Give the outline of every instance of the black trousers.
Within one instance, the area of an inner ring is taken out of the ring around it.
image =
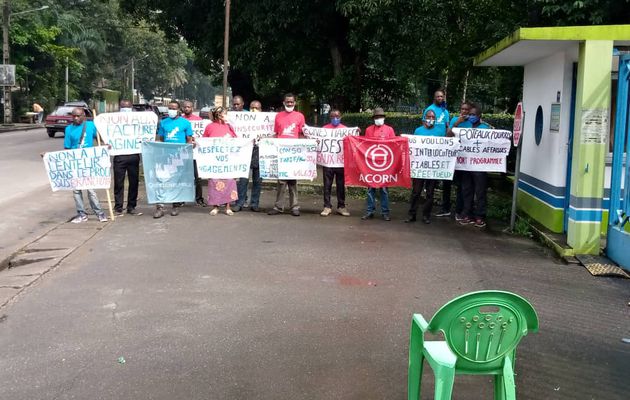
[[[117,211],[123,211],[124,193],[124,186],[125,176],[127,176],[129,183],[127,199],[127,210],[135,209],[137,203],[139,176],[139,170],[140,154],[131,154],[129,155],[120,155],[114,156],[113,162],[114,182],[114,194],[115,204],[114,209]]]
[[[410,202],[409,216],[415,217],[419,206],[423,187],[426,191],[426,199],[422,208],[422,215],[425,217],[430,218],[433,204],[434,191],[437,180],[419,179],[414,178],[412,181],[412,192]]]
[[[324,189],[324,207],[332,208],[331,199],[332,185],[334,180],[336,185],[337,208],[345,208],[345,192],[344,171],[344,167],[331,168],[327,167],[323,167]]]
[[[202,180],[203,179],[199,178],[197,167],[197,163],[196,160],[193,160],[194,177],[195,189],[195,201],[198,202],[202,202],[204,201],[202,189]]]
[[[456,214],[461,214],[463,211],[463,199],[461,179],[461,171],[454,171],[453,181],[442,181],[442,210],[447,212],[451,212],[452,202],[451,203],[452,186],[455,185],[456,187],[456,197],[455,210]]]
[[[484,219],[486,217],[487,197],[487,172],[478,172],[462,171],[462,186],[464,202],[463,216],[471,218],[480,218]]]

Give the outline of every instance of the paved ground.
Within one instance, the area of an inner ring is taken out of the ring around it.
[[[302,198],[304,215],[298,218],[241,212],[234,216],[207,216],[207,209],[186,207],[180,216],[153,220],[146,205],[144,217],[122,217],[105,228],[0,311],[0,399],[405,399],[409,321],[415,311],[430,317],[441,305],[459,294],[478,289],[503,289],[517,292],[530,299],[540,316],[541,332],[523,339],[517,358],[517,392],[520,399],[627,399],[630,392],[629,366],[630,346],[620,340],[630,336],[630,285],[624,280],[592,277],[581,267],[560,264],[545,248],[523,239],[456,226],[452,221],[437,221],[430,226],[402,224],[404,205],[394,205],[393,222],[358,220],[363,202],[351,202],[352,217],[319,217],[320,198]],[[491,381],[482,377],[457,377],[454,399],[491,399]],[[432,376],[426,367],[423,399],[432,398]],[[263,205],[271,206],[270,193],[265,193]]]

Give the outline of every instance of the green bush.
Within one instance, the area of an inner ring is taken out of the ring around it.
[[[415,114],[395,113],[386,113],[386,123],[394,128],[397,135],[404,134],[413,134],[416,128],[421,125],[421,114]],[[343,124],[350,127],[358,126],[364,132],[367,126],[374,124],[370,113],[347,113],[343,115]],[[487,114],[483,116],[483,120],[497,129],[503,129],[512,130],[513,122],[513,115],[507,114]],[[457,114],[451,114],[451,118],[459,115]]]

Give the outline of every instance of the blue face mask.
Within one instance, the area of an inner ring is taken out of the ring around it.
[[[469,115],[467,118],[470,123],[475,124],[479,122],[480,121],[480,117],[475,115]]]
[[[333,118],[332,117],[331,122],[333,126],[338,126],[341,122],[341,118]]]
[[[447,104],[446,101],[443,100],[439,105],[440,108],[445,109],[447,108]]]

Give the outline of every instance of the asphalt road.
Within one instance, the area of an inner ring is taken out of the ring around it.
[[[71,193],[67,192],[52,193],[40,155],[41,152],[63,150],[63,135],[57,134],[56,138],[52,139],[47,136],[44,128],[32,130],[0,132],[0,202],[2,213],[0,220],[0,261],[3,260],[35,237],[39,236],[61,221],[68,220],[74,214],[74,205]]]
[[[351,201],[352,217],[320,217],[321,198],[302,198],[303,214],[300,218],[241,212],[232,217],[207,215],[208,209],[186,206],[179,216],[153,220],[145,204],[143,217],[125,216],[110,224],[0,312],[0,399],[406,399],[408,332],[412,312],[422,312],[428,319],[443,303],[460,294],[479,289],[503,289],[518,292],[530,300],[540,315],[540,333],[527,336],[517,350],[517,392],[519,399],[627,399],[630,388],[628,373],[630,346],[620,340],[630,335],[629,312],[630,286],[623,280],[591,277],[582,267],[562,265],[543,248],[528,240],[456,225],[453,221],[436,220],[432,225],[402,223],[405,205],[394,205],[392,222],[358,220],[363,202]],[[454,399],[492,399],[492,383],[487,377],[456,376]],[[433,398],[431,369],[425,365],[423,399]],[[268,207],[273,203],[270,193],[264,193],[262,205]]]

